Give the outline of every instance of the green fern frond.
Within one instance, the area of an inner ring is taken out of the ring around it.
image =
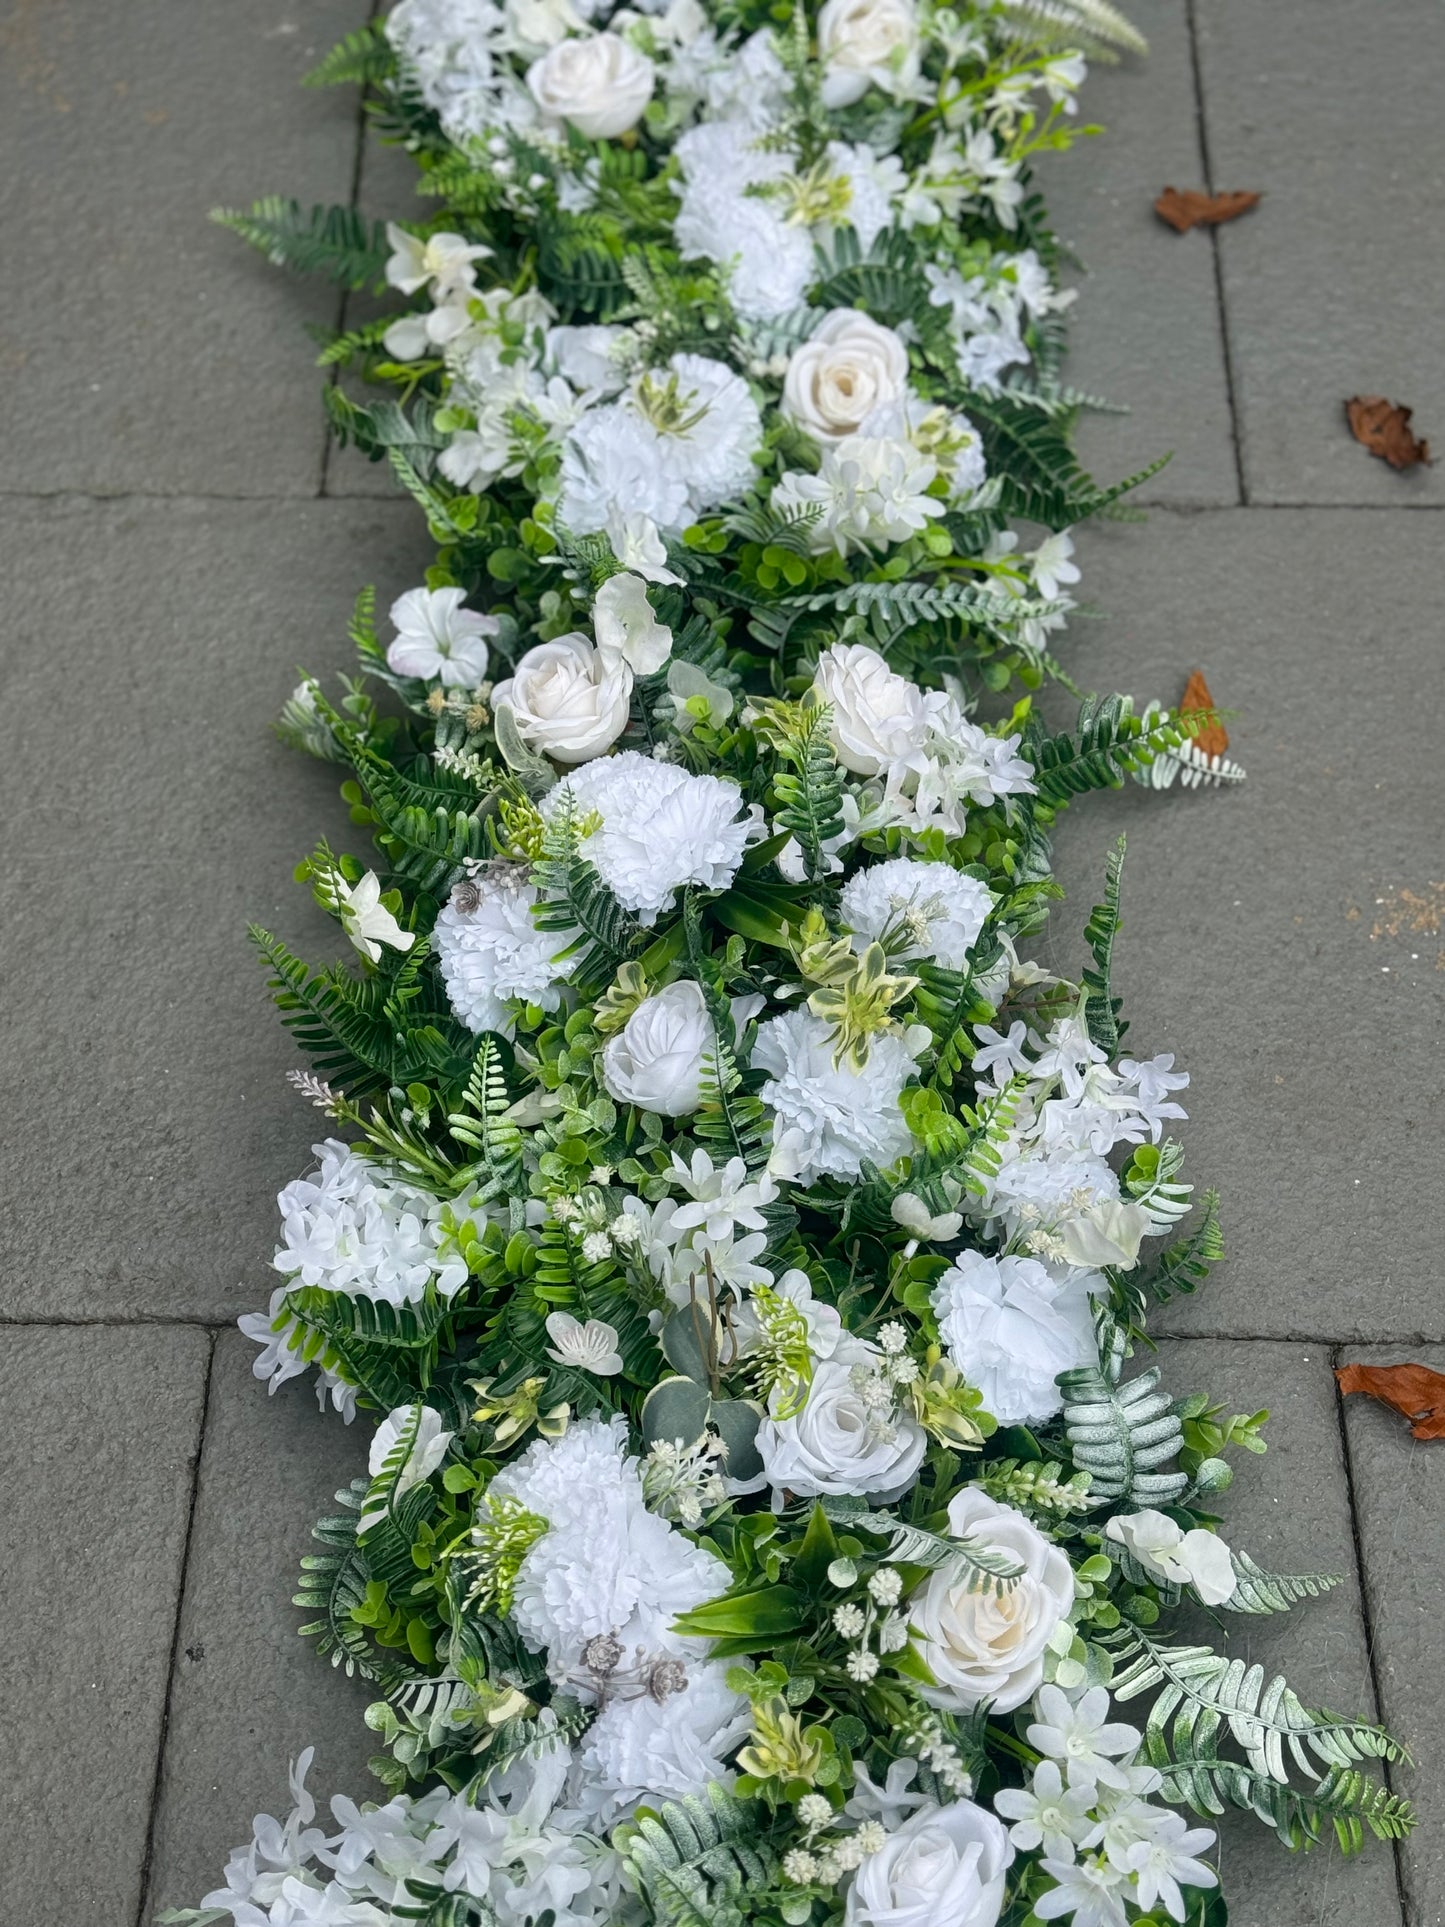
[[[302,85],[316,88],[341,84],[376,85],[389,78],[397,69],[396,55],[381,23],[375,22],[347,34],[303,78]]]
[[[1342,1575],[1317,1573],[1288,1575],[1272,1573],[1260,1567],[1249,1555],[1235,1551],[1232,1556],[1237,1582],[1235,1592],[1222,1603],[1221,1610],[1254,1615],[1272,1614],[1286,1611],[1303,1599],[1320,1597],[1342,1583]]]
[[[1146,1297],[1162,1305],[1177,1296],[1193,1293],[1204,1282],[1211,1266],[1226,1256],[1218,1214],[1219,1194],[1212,1189],[1202,1193],[1203,1216],[1189,1235],[1165,1248],[1151,1265],[1130,1276],[1130,1284],[1138,1290],[1141,1300]]]
[[[1046,1519],[1088,1510],[1099,1502],[1089,1491],[1089,1474],[1081,1471],[1066,1475],[1059,1465],[1049,1460],[1022,1462],[1015,1460],[1001,1460],[988,1463],[971,1481],[999,1501]]]
[[[1081,981],[1088,994],[1085,1001],[1086,1021],[1091,1041],[1113,1059],[1128,1027],[1119,1017],[1122,1000],[1111,993],[1111,966],[1114,940],[1120,928],[1120,887],[1127,840],[1121,835],[1107,860],[1104,900],[1092,908],[1084,933],[1094,961],[1083,970]]]
[[[1148,41],[1110,0],[997,0],[996,11],[1006,23],[1015,24],[1037,43],[1078,50],[1097,59],[1116,57],[1119,52],[1147,54]]]
[[[1182,740],[1182,732],[1167,719],[1135,715],[1130,697],[1118,694],[1087,699],[1081,707],[1076,731],[1050,736],[1033,720],[1025,731],[1023,753],[1034,766],[1038,800],[1055,808],[1072,798],[1093,790],[1120,787],[1127,776]]]
[[[583,992],[603,984],[616,974],[617,968],[647,947],[651,936],[623,907],[603,882],[595,867],[581,854],[578,821],[569,795],[547,825],[542,856],[534,870],[540,901],[535,919],[540,929],[577,933],[577,942],[569,955],[571,980]]]
[[[383,222],[370,222],[353,208],[336,205],[305,208],[297,200],[271,195],[255,203],[249,210],[216,209],[210,219],[234,232],[265,255],[272,265],[300,273],[321,275],[354,290],[382,283],[389,247]]]
[[[740,1800],[713,1782],[705,1796],[689,1796],[654,1809],[643,1807],[613,1833],[613,1842],[621,1851],[625,1878],[644,1903],[654,1927],[741,1927],[746,1897],[771,1881],[777,1860],[767,1841],[765,1813],[754,1803]]]
[[[1063,1423],[1075,1467],[1089,1474],[1091,1490],[1097,1497],[1157,1508],[1175,1502],[1189,1488],[1185,1472],[1158,1470],[1176,1456],[1183,1442],[1181,1421],[1167,1397],[1158,1390],[1160,1371],[1152,1367],[1125,1384],[1112,1384],[1099,1367],[1085,1367],[1059,1374],[1058,1383],[1064,1398]]]

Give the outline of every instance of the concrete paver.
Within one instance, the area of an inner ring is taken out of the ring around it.
[[[253,1813],[287,1811],[286,1765],[308,1745],[318,1751],[310,1782],[327,1824],[325,1796],[340,1791],[357,1800],[384,1795],[365,1767],[377,1744],[361,1716],[374,1691],[330,1665],[296,1631],[307,1615],[290,1604],[302,1555],[318,1549],[309,1534],[314,1519],[337,1511],[333,1494],[363,1472],[373,1421],[364,1415],[348,1428],[335,1413],[318,1410],[309,1375],[268,1396],[250,1373],[256,1347],[236,1332],[218,1342],[182,1614],[146,1913],[193,1904],[216,1884],[231,1848],[248,1838]]]
[[[0,1481],[7,1496],[0,1527],[6,1610],[0,1620],[0,1676],[5,1680],[7,1769],[18,1800],[0,1830],[0,1927],[131,1927],[140,1900],[157,1755],[162,1736],[177,1594],[181,1583],[211,1341],[204,1331],[154,1328],[6,1331],[0,1351]]]
[[[1414,1441],[1406,1421],[1371,1399],[1355,1395],[1343,1402],[1378,1680],[1385,1718],[1414,1754],[1419,1770],[1400,1774],[1398,1784],[1417,1801],[1420,1825],[1400,1849],[1410,1927],[1439,1927],[1445,1920],[1445,1781],[1440,1769],[1440,1736],[1445,1717],[1440,1662],[1440,1601],[1445,1582],[1445,1455],[1440,1444]],[[1445,1347],[1351,1346],[1340,1351],[1337,1363],[1356,1361],[1374,1365],[1415,1362],[1445,1373]]]
[[[1174,1396],[1205,1391],[1233,1412],[1271,1411],[1265,1456],[1235,1455],[1236,1481],[1219,1502],[1225,1540],[1272,1572],[1314,1571],[1343,1575],[1337,1590],[1276,1617],[1227,1616],[1228,1641],[1201,1615],[1198,1639],[1273,1674],[1283,1673],[1305,1704],[1376,1717],[1339,1419],[1329,1350],[1314,1345],[1175,1340],[1160,1346],[1164,1383]],[[1392,1849],[1377,1842],[1359,1858],[1343,1859],[1332,1841],[1302,1858],[1287,1854],[1271,1831],[1250,1815],[1230,1814],[1221,1824],[1220,1868],[1232,1927],[1401,1927]],[[1405,1775],[1401,1790],[1412,1791],[1415,1776]]]
[[[308,204],[349,199],[359,130],[350,90],[301,91],[298,80],[330,44],[366,20],[367,0],[306,0],[304,7],[196,5],[190,0],[50,0],[7,8],[0,26],[0,170],[6,183],[0,253],[11,265],[0,332],[0,368],[7,390],[3,491],[252,495],[314,495],[320,482],[323,441],[301,323],[335,321],[339,293],[325,282],[287,288],[274,268],[207,220],[209,210],[283,192]]]
[[[7,584],[7,641],[0,692],[11,729],[0,784],[10,834],[0,944],[8,993],[0,1023],[9,1078],[11,1143],[0,1220],[8,1256],[0,1314],[30,1318],[134,1315],[224,1319],[265,1299],[277,1187],[300,1170],[321,1119],[287,1089],[282,1072],[299,1059],[268,1005],[263,972],[244,936],[249,919],[269,924],[318,962],[342,955],[345,940],[291,879],[293,865],[323,833],[344,849],[353,841],[337,791],[341,773],[285,749],[269,731],[301,663],[322,672],[348,661],[345,618],[359,587],[376,581],[383,602],[417,581],[429,550],[410,504],[90,503],[17,503],[0,527],[0,571]],[[62,1172],[86,1207],[57,1213],[43,1204]]]
[[[1258,0],[1196,0],[1208,137],[1216,189],[1263,189],[1262,205],[1218,234],[1248,497],[1259,502],[1445,504],[1445,472],[1436,467],[1398,475],[1352,442],[1342,404],[1356,394],[1382,394],[1414,408],[1416,433],[1445,437],[1445,367],[1440,352],[1439,314],[1445,303],[1445,259],[1439,246],[1439,210],[1445,187],[1445,133],[1439,109],[1445,74],[1445,16],[1433,0],[1310,0],[1307,6],[1260,5]]]
[[[1064,375],[1069,384],[1127,409],[1125,414],[1088,413],[1082,419],[1078,445],[1085,464],[1100,480],[1116,480],[1173,451],[1170,463],[1133,498],[1141,502],[1234,504],[1239,495],[1212,251],[1208,235],[1178,236],[1158,221],[1151,204],[1165,185],[1198,186],[1202,178],[1186,0],[1157,0],[1134,11],[1149,40],[1149,56],[1093,69],[1082,98],[1080,117],[1105,132],[1039,164],[1039,181],[1060,239],[1083,266],[1064,278],[1081,290],[1069,313],[1070,345]]]
[[[1438,682],[1437,525],[1430,514],[1283,510],[1152,515],[1147,526],[1088,531],[1081,544],[1085,588],[1110,620],[1072,628],[1064,658],[1085,686],[1177,701],[1189,668],[1203,667],[1249,781],[1233,792],[1154,795],[1137,787],[1082,803],[1057,837],[1061,876],[1071,896],[1049,952],[1063,972],[1079,968],[1079,931],[1116,835],[1130,836],[1115,980],[1135,1025],[1127,1041],[1147,1053],[1173,1049],[1194,1079],[1183,1136],[1192,1180],[1221,1189],[1229,1262],[1198,1296],[1164,1312],[1157,1329],[1286,1337],[1445,1337],[1445,1309],[1438,1287],[1445,1095],[1421,1067],[1436,1061],[1445,1033],[1445,896],[1438,856],[1445,792],[1430,692]]]

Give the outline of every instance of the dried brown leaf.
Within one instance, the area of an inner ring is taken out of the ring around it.
[[[1261,199],[1261,192],[1243,191],[1209,194],[1191,190],[1180,191],[1168,185],[1154,203],[1154,209],[1161,219],[1181,234],[1197,226],[1215,226],[1235,219],[1256,205]]]
[[[1375,1367],[1352,1363],[1336,1370],[1337,1383],[1342,1394],[1362,1393],[1383,1402],[1410,1421],[1412,1435],[1419,1440],[1445,1439],[1445,1375],[1417,1363]]]
[[[1409,426],[1413,411],[1382,396],[1358,396],[1345,401],[1348,422],[1354,436],[1369,452],[1401,471],[1430,461],[1428,441],[1416,439]]]
[[[1181,717],[1187,717],[1190,713],[1209,712],[1211,717],[1193,736],[1192,741],[1208,757],[1222,756],[1228,750],[1229,738],[1225,725],[1214,715],[1215,703],[1202,671],[1195,669],[1190,674],[1179,706]]]

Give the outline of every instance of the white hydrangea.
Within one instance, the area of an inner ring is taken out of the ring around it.
[[[857,1178],[864,1159],[886,1168],[915,1148],[898,1100],[915,1067],[913,1040],[888,1032],[872,1038],[868,1061],[861,1071],[834,1063],[833,1033],[827,1021],[805,1010],[793,1010],[761,1025],[752,1056],[753,1066],[770,1074],[759,1095],[774,1115],[773,1171],[805,1186],[821,1175]]]
[[[969,1383],[981,1392],[985,1408],[1003,1424],[1041,1423],[1061,1411],[1063,1400],[1055,1381],[1058,1373],[1096,1363],[1097,1351],[1085,1273],[1055,1274],[1035,1259],[1013,1256],[993,1258],[965,1250],[939,1279],[930,1297],[947,1352]]]
[[[588,1641],[612,1635],[630,1659],[635,1649],[687,1658],[703,1651],[702,1642],[684,1639],[671,1629],[676,1615],[725,1591],[731,1580],[727,1565],[646,1508],[638,1460],[628,1456],[624,1419],[574,1421],[558,1439],[537,1441],[493,1479],[489,1494],[515,1499],[549,1526],[527,1552],[516,1575],[512,1616],[528,1644],[545,1652],[554,1679],[578,1668]]]
[[[579,819],[596,812],[602,824],[582,840],[581,850],[622,904],[650,926],[661,912],[672,907],[678,889],[689,882],[712,892],[729,888],[750,842],[759,832],[758,812],[741,815],[741,790],[730,778],[694,774],[630,750],[586,764],[573,772],[541,802],[542,815],[550,820],[569,796]]]
[[[536,108],[501,56],[507,39],[508,20],[505,11],[490,0],[401,0],[386,17],[385,33],[428,106],[436,110],[449,137],[463,144],[494,127],[531,125],[537,118]],[[591,11],[588,0],[583,0],[582,11]]]
[[[722,362],[681,352],[662,367],[639,374],[619,400],[588,410],[570,430],[563,446],[558,516],[564,525],[581,535],[602,530],[617,513],[644,514],[664,533],[676,533],[703,512],[748,492],[755,475],[752,457],[762,444],[761,414],[745,381]]]
[[[963,971],[993,903],[992,893],[980,881],[945,864],[899,857],[867,866],[857,872],[842,889],[840,906],[843,924],[854,933],[855,948],[861,952],[869,941],[881,939],[886,931],[904,931],[908,942],[889,953],[900,961],[929,957],[948,970]]]
[[[293,1315],[285,1315],[285,1301],[289,1287],[283,1283],[273,1290],[266,1312],[245,1313],[237,1321],[240,1332],[262,1348],[252,1364],[253,1375],[266,1385],[270,1395],[291,1379],[305,1374],[309,1365],[304,1351],[307,1331]],[[321,1411],[326,1411],[328,1399],[347,1425],[351,1423],[357,1411],[358,1389],[325,1365],[317,1365],[316,1392]]]
[[[431,1284],[442,1297],[452,1297],[466,1282],[469,1268],[444,1220],[466,1216],[461,1200],[445,1201],[397,1179],[338,1140],[312,1146],[319,1168],[285,1186],[278,1196],[283,1240],[271,1262],[292,1286],[316,1287],[398,1305],[417,1302]]]
[[[510,1038],[515,1031],[514,1003],[530,1004],[549,1012],[558,1010],[568,967],[561,955],[578,936],[577,931],[540,931],[533,918],[539,892],[517,872],[506,868],[459,887],[437,917],[432,938],[452,1011],[472,1032],[494,1031]]]

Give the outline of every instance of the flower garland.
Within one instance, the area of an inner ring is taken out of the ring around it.
[[[1173,1057],[1130,1055],[1110,974],[1123,850],[1111,859],[1077,983],[1025,960],[1053,897],[1048,831],[1069,800],[1097,787],[1204,774],[1178,717],[1109,697],[1054,734],[1032,712],[1078,577],[1066,528],[1131,487],[1093,484],[1070,453],[1053,243],[1027,179],[1032,154],[1068,142],[1086,45],[1129,31],[1101,0],[932,7],[915,0],[608,8],[591,0],[404,0],[323,63],[322,78],[361,80],[383,133],[413,150],[440,213],[419,232],[274,200],[228,220],[278,259],[398,290],[409,306],[338,337],[323,357],[396,394],[327,397],[337,432],[390,465],[427,514],[438,561],[379,631],[370,594],[352,623],[362,671],[336,699],[306,678],[282,718],[292,742],[337,765],[377,867],[318,845],[300,871],[356,948],[361,969],[312,968],[262,931],[281,1015],[316,1065],[293,1080],[332,1123],[311,1171],[284,1189],[270,1310],[244,1320],[269,1387],[314,1370],[322,1403],[379,1420],[367,1462],[302,1578],[319,1652],[374,1682],[385,1805],[332,1801],[336,1832],[318,1827],[301,1756],[285,1823],[264,1816],[189,1923],[335,1927],[698,1927],[1223,1923],[1208,1829],[1174,1810],[1252,1810],[1290,1846],[1401,1835],[1411,1811],[1356,1764],[1400,1751],[1373,1723],[1307,1710],[1286,1687],[1166,1630],[1180,1608],[1278,1612],[1335,1582],[1266,1572],[1216,1533],[1229,1449],[1262,1450],[1258,1426],[1130,1366],[1150,1305],[1197,1288],[1222,1250],[1212,1192],[1190,1224]],[[1009,523],[1052,530],[1025,553]]]

